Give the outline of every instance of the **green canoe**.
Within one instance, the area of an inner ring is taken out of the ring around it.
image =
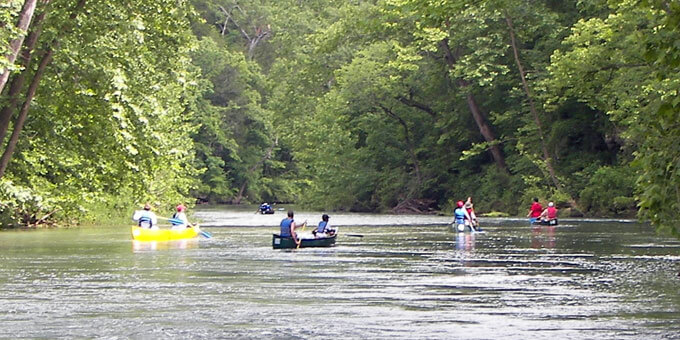
[[[302,239],[301,241],[300,248],[313,247],[330,247],[334,245],[336,240],[337,234],[329,237],[310,239]],[[282,237],[278,234],[273,234],[272,243],[273,249],[292,249],[297,248],[297,245],[292,238],[288,237]]]

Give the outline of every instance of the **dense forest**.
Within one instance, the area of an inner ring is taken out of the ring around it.
[[[484,1],[378,0],[137,0],[9,0],[0,4],[0,142],[0,222],[3,226],[83,223],[125,214],[147,201],[163,212],[179,202],[232,203],[291,202],[314,209],[408,213],[450,211],[454,202],[472,195],[478,211],[525,215],[531,198],[555,201],[564,216],[637,216],[677,235],[680,206],[680,55],[680,2],[657,0],[488,0]]]

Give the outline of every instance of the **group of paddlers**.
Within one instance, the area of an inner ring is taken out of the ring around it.
[[[151,210],[151,205],[147,203],[144,206],[142,210],[135,211],[132,218],[141,228],[158,229],[158,216]],[[173,229],[183,229],[192,226],[187,217],[186,212],[186,208],[182,203],[176,206],[176,211],[170,219],[161,217],[161,218],[167,220],[171,223]]]
[[[454,211],[454,220],[452,223],[455,231],[462,232],[468,230],[473,232],[477,231],[481,231],[474,209],[471,197],[468,197],[466,201],[457,201]],[[557,225],[557,219],[558,209],[555,207],[553,202],[549,202],[547,207],[544,209],[540,203],[538,198],[534,198],[530,209],[528,215],[531,224],[540,224]]]
[[[292,238],[296,244],[300,245],[300,239],[297,234],[296,229],[300,228],[302,231],[307,224],[307,220],[300,224],[296,223],[294,219],[294,213],[292,210],[287,212],[287,217],[280,222],[280,237],[285,238]],[[328,223],[329,221],[329,215],[323,214],[322,219],[318,224],[317,228],[312,231],[313,236],[316,238],[320,238],[329,237],[335,235],[336,229],[331,228]]]
[[[478,222],[474,209],[471,196],[470,198],[469,196],[465,202],[461,201],[457,201],[456,206],[454,210],[454,220],[452,224],[455,230],[459,232],[463,232],[469,230],[473,232],[477,231],[481,231]]]
[[[527,215],[529,218],[531,224],[550,224],[557,225],[557,217],[558,211],[555,207],[553,202],[549,202],[547,208],[544,209],[540,203],[538,198],[534,198],[531,206]]]

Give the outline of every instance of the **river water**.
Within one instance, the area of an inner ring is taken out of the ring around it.
[[[336,247],[273,251],[270,239],[284,212],[268,215],[253,214],[254,210],[215,207],[198,209],[194,215],[214,238],[164,243],[132,243],[128,226],[31,231],[0,232],[0,338],[82,338],[139,339],[162,338],[203,339],[231,338],[354,339],[500,339],[680,339],[680,241],[655,234],[648,225],[616,220],[562,220],[560,226],[531,228],[524,219],[481,219],[485,233],[456,235],[445,225],[451,217],[386,215],[331,214],[330,223],[341,227]],[[295,219],[317,223],[321,213],[300,212]]]

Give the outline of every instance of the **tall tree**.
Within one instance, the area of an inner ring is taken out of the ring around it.
[[[20,50],[29,27],[37,4],[37,0],[25,0],[23,6],[19,15],[19,19],[16,26],[21,31],[20,36],[10,42],[10,49],[9,53],[6,57],[9,64],[14,63]],[[0,75],[0,92],[1,94],[9,78],[10,69],[5,68]]]
[[[76,2],[54,2],[36,49],[41,52],[52,51],[52,62],[43,71],[40,88],[31,102],[31,109],[18,136],[15,152],[1,181],[19,187],[30,188],[34,195],[46,198],[42,201],[61,208],[54,218],[82,218],[95,210],[127,209],[135,202],[148,201],[160,206],[184,201],[196,182],[197,171],[193,158],[193,143],[190,136],[197,128],[188,109],[198,94],[195,68],[190,64],[189,52],[197,46],[188,24],[193,12],[187,1],[140,1],[123,5],[107,0],[87,0],[83,13],[99,13],[98,16],[79,16],[69,19]],[[34,82],[38,67],[28,68]],[[71,30],[61,29],[68,24]]]

